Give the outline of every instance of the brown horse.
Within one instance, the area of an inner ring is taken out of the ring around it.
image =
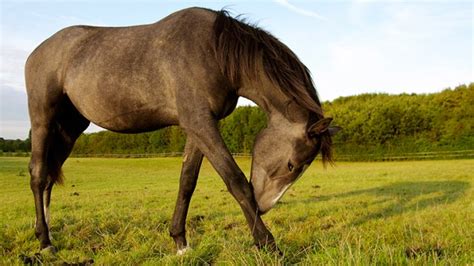
[[[258,248],[264,246],[277,250],[274,239],[259,216],[268,211],[314,159],[320,151],[324,162],[331,160],[331,135],[339,129],[329,127],[332,118],[325,118],[308,70],[291,50],[267,32],[230,17],[226,11],[215,11],[198,8],[191,8],[174,13],[154,24],[128,27],[104,27],[74,26],[59,31],[40,45],[28,58],[25,71],[31,127],[32,151],[30,166],[31,183],[36,209],[35,232],[42,249],[54,251],[49,235],[49,205],[53,184],[62,182],[61,167],[69,155],[77,138],[88,126],[90,121],[112,131],[129,133],[150,131],[171,125],[179,125],[187,133],[187,138],[177,201],[170,230],[180,254],[186,251],[185,224],[189,203],[195,187],[203,156],[207,158],[219,174],[242,209]],[[250,183],[232,157],[217,129],[217,121],[234,111],[239,96],[251,99],[267,113],[268,125],[258,136],[254,147]]]

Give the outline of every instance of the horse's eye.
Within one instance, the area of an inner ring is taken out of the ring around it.
[[[288,162],[288,168],[291,173],[294,167],[292,163],[290,162]]]

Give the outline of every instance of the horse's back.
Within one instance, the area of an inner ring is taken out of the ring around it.
[[[102,27],[74,26],[62,30],[40,45],[31,56],[30,69],[37,61],[47,65],[49,70],[62,93],[66,94],[77,109],[89,120],[103,127],[113,130],[127,132],[148,130],[179,123],[176,102],[176,91],[185,86],[196,72],[217,66],[211,62],[214,57],[212,49],[212,28],[216,13],[205,9],[192,8],[176,12],[156,23],[152,24],[127,27]],[[43,60],[34,60],[39,57]]]

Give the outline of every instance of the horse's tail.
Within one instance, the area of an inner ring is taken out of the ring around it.
[[[76,141],[84,130],[88,127],[90,123],[75,107],[71,102],[68,97],[64,97],[59,108],[60,111],[57,115],[51,131],[51,140],[49,146],[47,160],[48,173],[50,180],[58,184],[62,184],[64,179],[62,172],[62,165],[71,153]]]
[[[49,181],[58,184],[63,184],[64,178],[62,170],[62,165],[65,159],[65,154],[68,153],[67,148],[69,146],[67,142],[65,137],[60,131],[60,126],[56,123],[53,127],[51,133],[51,140],[50,144],[48,148],[47,161],[47,165]]]

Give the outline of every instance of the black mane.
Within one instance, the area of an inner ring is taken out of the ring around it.
[[[234,84],[239,85],[242,74],[252,77],[255,76],[258,59],[262,60],[265,72],[271,81],[278,85],[279,88],[287,95],[294,98],[299,104],[322,117],[321,105],[317,95],[308,69],[288,47],[269,33],[253,25],[249,25],[245,21],[232,18],[226,10],[217,11],[217,17],[214,25],[215,43],[217,58],[223,72]]]

